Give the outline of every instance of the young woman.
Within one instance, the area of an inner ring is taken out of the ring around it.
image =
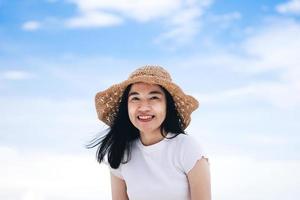
[[[191,119],[190,115],[198,106],[198,101],[191,96],[185,94],[178,85],[174,84],[168,72],[160,66],[145,66],[136,70],[130,75],[128,79],[105,90],[97,93],[95,98],[96,108],[99,119],[110,127],[107,134],[91,143],[90,147],[98,146],[97,154],[97,158],[100,163],[103,161],[108,165],[111,173],[111,178],[112,200],[118,200],[210,200],[211,196],[210,174],[208,158],[205,155],[202,148],[192,137],[184,132],[185,128],[189,125]]]

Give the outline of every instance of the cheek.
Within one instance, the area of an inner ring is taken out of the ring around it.
[[[163,114],[165,118],[166,116],[166,106],[163,106]]]
[[[128,105],[128,114],[130,119],[132,119],[134,116],[134,111],[135,109],[133,108],[135,107],[129,104]]]
[[[166,113],[166,105],[162,104],[159,104],[155,106],[155,109],[157,112],[158,113],[162,116],[165,117]]]

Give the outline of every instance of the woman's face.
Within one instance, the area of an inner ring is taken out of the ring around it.
[[[166,98],[164,92],[160,86],[155,84],[140,83],[136,83],[132,85],[128,95],[128,112],[130,120],[135,127],[140,130],[140,132],[148,134],[155,134],[160,133],[160,127],[166,116]]]

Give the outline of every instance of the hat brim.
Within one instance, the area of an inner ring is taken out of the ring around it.
[[[190,114],[199,107],[199,103],[194,97],[185,94],[179,86],[172,82],[159,78],[152,76],[141,76],[130,79],[126,80],[118,84],[113,85],[107,89],[103,91],[97,93],[95,97],[95,103],[97,114],[99,119],[109,126],[111,126],[118,111],[119,104],[124,91],[128,86],[128,85],[139,82],[142,82],[150,84],[156,84],[160,85],[166,89],[172,96],[175,103],[175,106],[183,121],[184,130],[188,126],[191,120]]]

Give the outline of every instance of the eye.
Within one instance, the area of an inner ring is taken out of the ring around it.
[[[159,99],[159,97],[155,96],[154,96],[149,99]]]
[[[137,97],[132,97],[130,100],[132,101],[139,100],[139,98]]]

